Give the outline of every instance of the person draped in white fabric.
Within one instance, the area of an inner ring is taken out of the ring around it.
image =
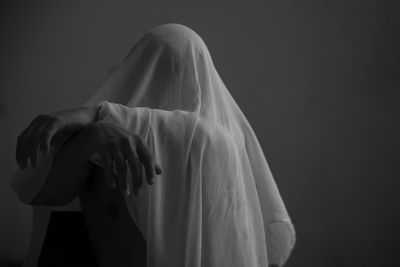
[[[17,159],[23,169],[16,172],[13,185],[21,200],[30,205],[45,206],[49,209],[74,202],[83,210],[101,267],[118,261],[125,266],[133,266],[135,251],[129,247],[130,242],[121,231],[113,231],[105,237],[108,228],[137,226],[146,243],[146,266],[284,266],[295,244],[295,231],[260,145],[251,126],[219,76],[204,41],[192,30],[180,24],[166,24],[157,27],[145,34],[116,69],[83,108],[53,113],[36,119],[21,136],[17,148]],[[113,216],[108,207],[111,202],[121,212],[104,224],[98,218]],[[34,131],[36,138],[29,150],[24,142]],[[28,157],[32,162],[38,161],[35,168],[26,166]],[[41,148],[44,152],[36,160],[36,148]],[[103,177],[103,180],[87,178],[92,176]]]

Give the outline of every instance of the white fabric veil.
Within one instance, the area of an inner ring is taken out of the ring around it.
[[[112,121],[141,136],[163,169],[162,175],[156,177],[155,185],[149,186],[143,181],[141,196],[124,197],[131,217],[142,233],[147,245],[147,263],[149,267],[175,266],[267,266],[274,263],[282,266],[288,258],[295,243],[295,231],[260,145],[252,128],[222,81],[213,64],[209,51],[200,36],[186,26],[175,24],[165,24],[157,27],[145,34],[128,54],[121,64],[85,105],[101,104],[99,119]],[[27,204],[43,184],[55,151],[34,170],[18,171],[13,184],[21,199]],[[35,207],[36,227],[32,234],[40,236],[31,242],[30,263],[35,261],[38,253],[31,249],[40,247],[45,229],[51,208]],[[92,162],[101,166],[101,162],[96,154],[91,157]]]
[[[209,52],[201,37],[187,27],[179,24],[165,24],[157,27],[145,34],[129,53],[122,63],[90,100],[87,105],[102,102],[100,119],[114,121],[141,135],[164,171],[153,186],[144,185],[144,191],[139,197],[125,198],[131,216],[141,231],[147,243],[147,266],[267,266],[267,262],[283,265],[289,256],[295,242],[295,233],[294,229],[255,133],[216,71]],[[93,157],[93,163],[102,164]]]

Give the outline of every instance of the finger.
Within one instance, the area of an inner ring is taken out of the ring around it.
[[[124,157],[125,157],[130,170],[131,178],[130,180],[128,176],[126,180],[127,186],[128,189],[129,187],[130,192],[134,190],[134,184],[133,180],[136,179],[136,166],[135,162],[138,161],[138,157],[134,153],[131,145],[129,139],[125,138],[122,139],[120,139],[119,146],[120,144],[120,149]],[[137,182],[136,181],[135,186],[139,183]]]
[[[41,149],[44,137],[51,133],[47,132],[53,123],[47,119],[45,120],[45,116],[41,116],[42,120],[37,119],[37,125],[34,129],[29,141],[30,145],[30,157],[32,165],[32,167],[36,167],[37,165],[37,156],[39,152]]]
[[[25,141],[21,140],[24,138],[21,136],[18,137],[18,138],[16,150],[15,154],[17,163],[21,169],[25,169],[27,166],[27,157],[23,148],[24,147],[23,142]]]
[[[56,133],[57,129],[53,123],[49,123],[46,128],[42,133],[41,139],[40,142],[40,150],[44,152],[46,155],[48,154],[50,150],[51,140],[52,140],[55,133]]]
[[[162,174],[162,170],[161,166],[157,163],[155,163],[155,168],[157,176],[158,175]]]
[[[121,150],[125,153],[131,172],[132,182],[131,180],[132,184],[133,191],[135,195],[139,195],[140,193],[140,188],[142,185],[142,179],[143,173],[141,161],[136,151],[136,147],[132,146],[129,140],[130,139],[124,139],[120,141]]]
[[[129,168],[129,169],[128,171],[128,167],[127,169],[127,173],[126,184],[129,191],[129,196],[131,196],[134,190],[133,189],[133,182],[131,178],[130,177],[132,177],[132,171],[131,171],[130,172],[131,175],[129,177],[128,173],[129,170],[131,170],[131,167],[130,169],[130,165]],[[128,161],[128,166],[129,164],[129,163]]]
[[[46,117],[43,115],[37,115],[39,116],[35,117],[29,126],[24,134],[24,139],[23,137],[24,143],[23,142],[22,145],[21,149],[24,150],[24,153],[27,158],[27,161],[29,157],[32,167],[35,168],[37,165],[37,158],[39,143],[39,141],[41,133],[46,126],[47,124]]]
[[[142,166],[140,162],[140,160],[136,152],[135,152],[131,150],[131,151],[128,157],[128,163],[131,171],[132,183],[132,187],[135,195],[139,195],[140,188],[142,185]]]
[[[135,190],[134,188],[134,194],[137,196],[141,194],[141,189],[143,181],[143,178],[145,178],[145,172],[144,167],[140,162],[137,166],[138,172],[137,170],[138,176],[138,184],[136,188]]]
[[[105,180],[106,184],[110,189],[114,189],[116,187],[116,183],[115,178],[113,171],[113,163],[110,156],[109,157],[108,153],[100,153],[101,158],[103,163],[105,175]]]
[[[66,124],[64,119],[62,118],[54,118],[52,122],[52,127],[53,131],[51,137],[49,141],[49,148],[52,147],[57,147],[65,143],[73,134],[77,132],[71,128],[66,128]]]
[[[20,168],[24,169],[27,167],[28,159],[29,153],[30,155],[29,146],[30,142],[29,141],[31,135],[34,131],[34,129],[37,126],[34,124],[33,123],[38,120],[35,118],[28,127],[24,129],[20,135],[19,135],[17,140],[16,157],[17,162],[20,167]]]
[[[142,175],[143,177],[142,165],[141,163],[138,155],[134,149],[130,149],[131,153],[128,158],[128,162],[131,170],[132,175],[132,183],[133,191],[135,195],[139,195],[140,193],[140,189],[142,185]]]
[[[49,144],[48,146],[49,141],[47,140],[51,139],[52,134],[53,136],[53,131],[55,131],[52,121],[47,120],[45,123],[43,123],[41,127],[37,129],[38,133],[38,140],[39,151],[43,151],[46,154],[48,154],[49,150]]]
[[[146,173],[146,177],[149,184],[153,184],[154,182],[153,180],[155,175],[154,162],[153,158],[150,152],[141,139],[142,138],[137,138],[137,152],[140,158],[140,159],[144,166]]]
[[[29,157],[31,163],[31,167],[34,168],[38,167],[37,166],[37,156],[38,152],[36,148],[34,147],[36,146],[32,146],[30,150],[30,153],[28,157]]]
[[[46,130],[42,135],[39,146],[39,151],[43,151],[46,156],[49,152],[49,140],[51,139],[50,135],[51,135],[50,131]]]
[[[138,159],[137,155],[133,155],[132,151],[128,153],[125,153],[130,171],[131,175],[130,184],[129,182],[130,188],[131,189],[134,191],[134,190],[139,184],[139,182],[134,180],[138,179],[137,178],[136,163],[134,162],[139,160]]]
[[[124,157],[120,151],[119,147],[117,147],[117,144],[113,143],[110,147],[110,153],[115,163],[117,174],[118,187],[119,187],[121,193],[125,195],[129,193],[129,189],[127,188],[126,177],[126,162]]]
[[[34,169],[37,165],[37,158],[39,145],[40,133],[41,127],[39,124],[34,130],[30,136],[28,138],[26,145],[25,144],[26,153],[29,159],[30,159],[31,165]]]
[[[121,160],[123,161],[118,161],[120,162],[115,164],[117,164],[117,169],[120,169],[119,174],[119,178],[120,190],[122,194],[126,196],[130,196],[131,192],[130,191],[130,183],[127,181],[129,180],[127,177],[127,168],[125,159]]]
[[[128,165],[131,171],[131,178],[132,176],[131,184],[132,188],[136,196],[139,192],[138,191],[140,188],[142,184],[142,169],[140,160],[135,150],[132,146],[128,138],[124,139],[120,139],[120,147],[122,152],[126,158],[128,162]]]
[[[134,172],[133,178],[132,180],[134,193],[135,195],[139,195],[140,193],[140,189],[142,185],[142,181],[143,175],[142,165],[139,157],[137,153],[134,150],[133,154],[134,159],[133,163],[134,167],[133,166]]]

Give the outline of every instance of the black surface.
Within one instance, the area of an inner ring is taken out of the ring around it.
[[[61,267],[66,266],[84,266],[91,267],[97,266],[95,255],[91,247],[88,231],[85,224],[84,217],[82,212],[62,211],[56,212],[52,211],[45,239],[38,262],[38,267],[51,266],[57,266]]]

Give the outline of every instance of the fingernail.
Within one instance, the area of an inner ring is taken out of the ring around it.
[[[155,181],[154,177],[151,177],[150,180],[150,184],[153,185]]]

